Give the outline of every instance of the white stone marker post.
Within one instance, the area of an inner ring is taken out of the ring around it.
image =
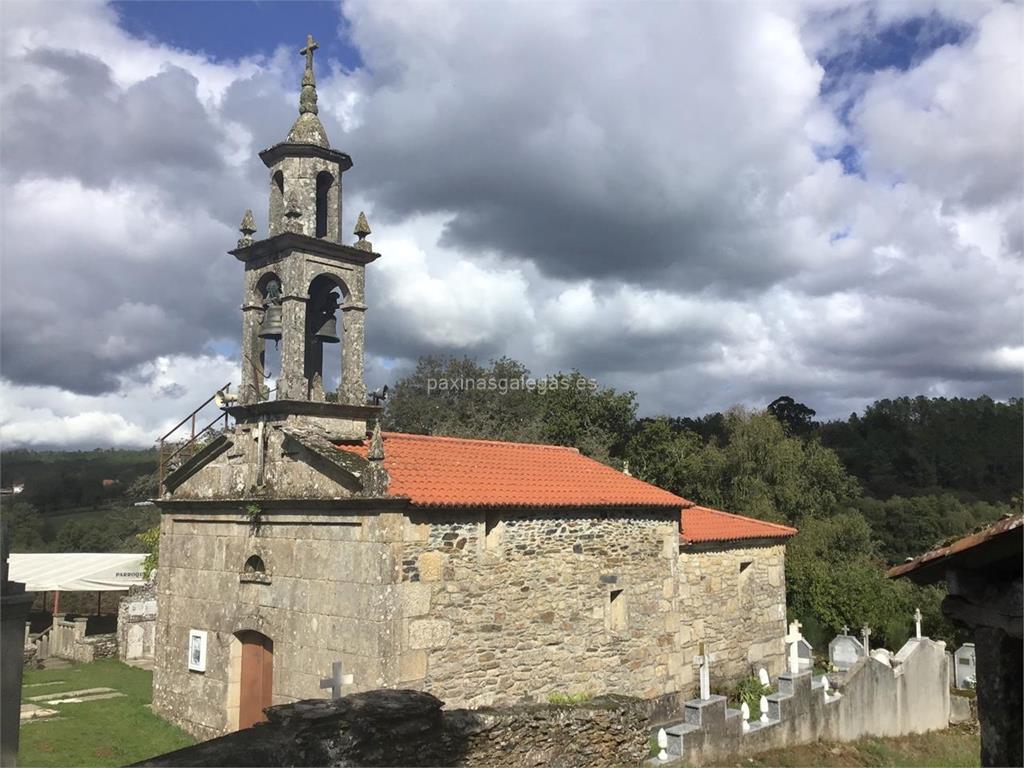
[[[770,687],[770,679],[769,675],[767,671],[764,667],[760,667],[758,671],[758,676],[760,684],[765,687]]]
[[[694,659],[700,666],[699,672],[700,690],[700,696],[701,700],[706,700],[710,699],[710,663],[713,657],[707,651],[707,647],[705,642],[701,641],[699,645],[699,655]]]
[[[669,757],[667,753],[668,739],[667,734],[664,728],[660,728],[657,735],[657,743],[660,751],[657,756],[658,760],[662,762],[667,762]]]
[[[916,638],[921,640],[922,634],[921,627],[922,615],[919,608],[915,608],[914,614]]]
[[[741,703],[741,724],[742,732],[745,733],[749,732],[750,728],[749,722],[750,718],[750,708],[746,701]]]
[[[789,632],[783,639],[789,646],[789,670],[791,674],[796,674],[799,670],[799,654],[798,643],[804,638],[800,632],[801,625],[800,622],[795,620],[789,624]]]
[[[864,656],[866,657],[870,655],[870,651],[869,638],[872,632],[869,626],[866,623],[862,626],[861,631],[862,642],[864,649]]]
[[[768,707],[768,702],[766,696],[762,695],[759,701],[759,707],[761,711],[760,720],[762,724],[769,724]]]

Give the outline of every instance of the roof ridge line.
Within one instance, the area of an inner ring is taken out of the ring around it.
[[[383,431],[382,434],[385,439],[389,437],[410,440],[435,441],[465,442],[477,444],[487,444],[530,449],[553,450],[560,450],[580,454],[579,449],[573,446],[566,446],[543,443],[531,443],[516,441],[508,441],[489,439],[441,435],[424,435],[424,434]]]
[[[783,524],[773,522],[736,513],[727,512],[703,505],[696,504],[689,509],[705,510],[704,511],[723,516],[754,522],[758,524],[769,526],[792,532],[799,532],[797,528]]]

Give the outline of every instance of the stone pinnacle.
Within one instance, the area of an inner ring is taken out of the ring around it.
[[[371,230],[366,218],[364,212],[360,212],[355,227],[354,232],[361,240],[371,233]]]

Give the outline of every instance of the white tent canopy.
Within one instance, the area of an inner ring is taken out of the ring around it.
[[[47,553],[13,554],[9,556],[9,578],[13,581],[24,583],[27,592],[58,591],[105,591],[126,590],[131,586],[146,583],[142,565],[146,555],[141,553]]]

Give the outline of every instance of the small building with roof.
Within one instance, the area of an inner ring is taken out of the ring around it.
[[[564,447],[382,432],[379,404],[368,404],[363,375],[364,272],[376,258],[365,216],[358,216],[355,245],[340,244],[341,175],[353,165],[348,155],[331,149],[317,113],[310,37],[297,122],[287,140],[259,154],[270,171],[269,237],[257,240],[254,217],[247,211],[234,257],[244,265],[241,385],[236,402],[224,406],[236,422],[204,443],[162,478],[153,708],[198,737],[209,738],[259,722],[266,706],[386,687],[424,689],[456,707],[548,698],[552,694],[619,693],[650,699],[652,709],[676,707],[697,688],[693,658],[701,641],[718,657],[714,684],[723,686],[760,664],[781,672],[785,620],[784,543],[795,529],[706,509]],[[270,340],[280,352],[275,398],[266,386]],[[340,368],[337,390],[327,385]]]
[[[970,630],[974,641],[970,653],[974,664],[981,737],[981,764],[987,766],[1024,766],[1024,729],[1021,718],[1024,663],[1024,516],[1016,514],[947,544],[940,546],[889,570],[890,578],[908,578],[918,584],[944,583],[948,593],[942,604],[943,613],[954,622]]]

